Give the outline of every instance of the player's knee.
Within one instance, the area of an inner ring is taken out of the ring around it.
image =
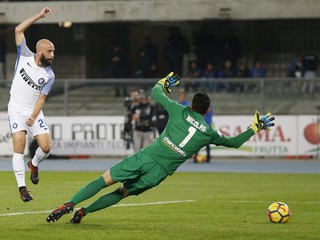
[[[46,145],[44,146],[39,147],[41,148],[41,149],[44,153],[49,154],[51,150],[51,146],[50,145]]]

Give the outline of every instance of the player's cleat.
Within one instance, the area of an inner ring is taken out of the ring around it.
[[[19,187],[20,198],[25,202],[27,202],[31,200],[33,200],[33,199],[32,195],[30,195],[26,187],[24,185],[23,187]]]
[[[85,215],[85,210],[86,209],[82,208],[80,209],[75,212],[70,220],[71,223],[78,224],[80,223],[82,219]]]
[[[30,172],[31,173],[30,178],[33,184],[38,184],[39,180],[38,169],[38,167],[33,166],[32,161],[31,159],[30,161],[28,161],[27,165],[28,165]]]
[[[49,214],[46,220],[50,223],[55,222],[59,219],[65,214],[69,213],[73,211],[74,205],[73,203],[68,203],[61,205],[61,206]]]

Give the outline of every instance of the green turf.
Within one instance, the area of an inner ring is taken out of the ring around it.
[[[3,214],[21,212],[31,212],[52,210],[68,199],[81,187],[101,174],[96,172],[42,172],[40,184],[35,186],[28,182],[34,200],[28,203],[22,202],[19,198],[13,172],[0,172],[1,197],[0,202],[0,239],[105,239],[319,239],[320,219],[319,209],[320,205],[320,174],[252,174],[230,173],[177,173],[163,182],[160,186],[137,197],[130,197],[124,200],[119,204],[138,203],[144,203],[179,200],[194,200],[194,202],[167,204],[163,205],[114,207],[90,214],[84,218],[81,224],[75,225],[68,223],[71,215],[63,216],[58,222],[49,224],[45,220],[48,213],[28,214],[13,216],[3,216]],[[292,211],[292,216],[287,224],[273,224],[267,218],[266,212],[269,205],[275,201],[282,201],[288,204]],[[107,188],[101,194],[111,190]]]

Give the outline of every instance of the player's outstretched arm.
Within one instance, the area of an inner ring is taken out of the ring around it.
[[[229,147],[238,148],[243,145],[246,141],[256,133],[262,130],[266,130],[269,131],[271,126],[272,128],[274,125],[273,121],[275,118],[270,114],[272,113],[268,113],[264,116],[260,118],[259,114],[261,114],[257,111],[254,115],[254,119],[253,123],[249,126],[247,130],[234,137],[224,136],[216,142],[213,142],[214,144]]]
[[[266,130],[268,131],[272,129],[269,127],[273,127],[275,123],[271,122],[275,119],[273,115],[272,117],[270,112],[269,112],[264,116],[260,118],[260,112],[256,111],[254,115],[254,119],[252,124],[248,127],[250,128],[256,133],[262,130]]]
[[[170,112],[170,107],[174,101],[168,98],[165,93],[169,93],[171,91],[169,88],[178,84],[179,84],[179,79],[181,78],[177,75],[174,75],[172,71],[171,73],[164,78],[163,78],[155,84],[151,92],[151,94],[152,98],[160,104],[169,112]]]
[[[19,46],[23,41],[25,39],[24,32],[27,28],[40,19],[45,17],[53,11],[50,8],[46,7],[45,7],[37,14],[25,20],[18,25],[15,29],[15,37],[16,45]]]
[[[161,79],[158,83],[162,84],[163,88],[163,91],[166,93],[170,93],[171,91],[170,87],[178,85],[180,82],[179,83],[180,76],[177,74],[172,73],[174,72],[170,72],[166,77]]]

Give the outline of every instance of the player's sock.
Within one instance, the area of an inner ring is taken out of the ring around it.
[[[107,185],[102,175],[100,177],[94,180],[81,189],[68,201],[65,203],[74,203],[74,205],[75,205],[93,196],[97,193],[102,189],[108,186]]]
[[[16,180],[18,185],[18,187],[26,186],[25,179],[25,167],[24,158],[24,154],[14,153],[13,156],[12,160],[12,164],[15,175]]]
[[[125,197],[121,192],[119,188],[118,189],[111,193],[105,195],[101,197],[97,200],[85,208],[85,215],[92,212],[98,211],[98,210],[106,208],[115,204],[122,200]]]
[[[38,147],[32,160],[32,165],[36,167],[38,167],[38,164],[49,156],[49,153],[44,153],[40,147]]]

